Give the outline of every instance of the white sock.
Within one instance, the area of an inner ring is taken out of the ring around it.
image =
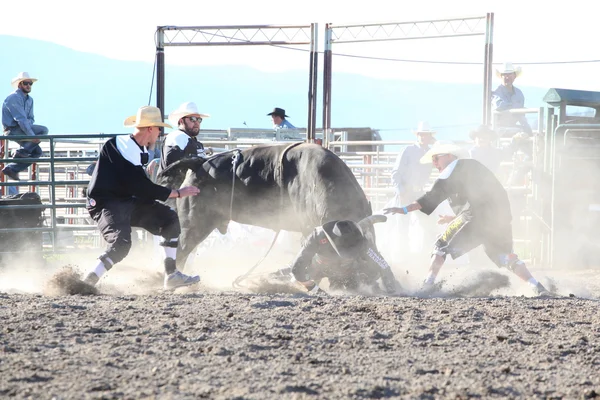
[[[177,248],[169,247],[164,247],[164,254],[165,258],[170,258],[174,260],[176,259]]]
[[[436,277],[437,276],[433,273],[430,273],[427,277],[424,282],[424,284],[431,285],[433,285],[435,281]]]
[[[104,275],[103,274],[107,272],[107,270],[104,264],[101,260],[98,260],[98,264],[96,266],[89,270],[89,273],[93,272],[99,278],[100,278]]]

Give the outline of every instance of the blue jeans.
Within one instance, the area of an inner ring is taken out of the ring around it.
[[[24,155],[29,155],[33,158],[37,158],[41,157],[43,152],[39,144],[25,140],[18,140],[17,142],[21,147],[17,151]],[[20,172],[25,170],[33,163],[11,163],[6,166],[15,172]],[[48,128],[40,125],[32,125],[32,129],[35,135],[48,135]],[[13,127],[7,134],[7,136],[18,135],[28,135],[19,127]]]

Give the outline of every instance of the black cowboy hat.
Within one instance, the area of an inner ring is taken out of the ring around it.
[[[277,108],[274,108],[272,112],[266,115],[269,116],[274,115],[286,118],[290,117],[286,115],[284,109],[276,107]]]
[[[340,257],[347,259],[354,258],[364,252],[367,242],[367,241],[359,225],[353,221],[345,220],[338,221],[332,221],[323,225],[323,229],[333,248]]]
[[[474,140],[478,137],[486,137],[490,139],[491,140],[495,140],[498,136],[498,134],[493,130],[486,125],[480,125],[469,133],[469,137],[473,140]]]

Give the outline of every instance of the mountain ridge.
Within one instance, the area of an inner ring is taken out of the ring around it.
[[[48,126],[51,133],[116,133],[129,132],[121,124],[127,116],[134,114],[139,106],[156,103],[156,86],[153,80],[154,65],[148,62],[116,60],[101,55],[74,50],[54,43],[14,36],[0,35],[0,47],[9,55],[0,65],[0,85],[5,91],[4,98],[13,90],[9,81],[21,71],[27,71],[40,80],[34,86],[31,94],[35,102],[36,123]],[[369,127],[381,130],[383,139],[403,141],[420,120],[425,120],[438,129],[438,136],[450,137],[458,140],[467,139],[469,130],[481,121],[481,85],[383,79],[334,71],[332,81],[332,127]],[[286,109],[290,122],[299,127],[307,126],[308,71],[298,70],[279,72],[265,72],[245,66],[233,65],[205,66],[180,66],[167,64],[165,68],[165,111],[166,115],[184,101],[195,101],[201,111],[212,115],[202,123],[202,129],[226,129],[232,127],[271,128],[271,120],[265,115],[276,106]],[[548,89],[518,86],[525,94],[527,107],[543,106],[542,98]],[[317,127],[321,126],[322,84],[319,78],[317,89]]]

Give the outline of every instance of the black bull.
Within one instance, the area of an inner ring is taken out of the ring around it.
[[[177,257],[177,265],[183,266],[189,255],[215,228],[225,234],[230,219],[239,223],[269,228],[276,231],[283,230],[301,232],[306,236],[316,227],[333,220],[347,219],[357,222],[372,214],[371,206],[351,170],[340,158],[330,151],[318,145],[302,143],[287,145],[264,145],[221,153],[209,159],[195,158],[181,160],[173,164],[159,174],[159,183],[172,187],[196,185],[200,190],[200,195],[178,199],[177,208],[182,229]]]

